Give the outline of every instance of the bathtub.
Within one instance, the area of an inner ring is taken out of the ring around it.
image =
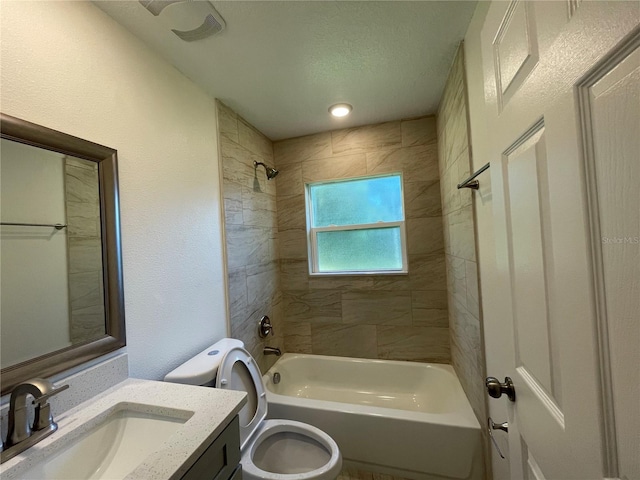
[[[284,354],[263,377],[267,395],[269,418],[283,418],[301,421],[317,426],[335,439],[341,450],[345,466],[419,480],[454,479],[481,479],[483,475],[480,426],[469,404],[452,367],[447,365],[298,354]],[[277,384],[273,384],[273,376],[278,371],[282,380]]]

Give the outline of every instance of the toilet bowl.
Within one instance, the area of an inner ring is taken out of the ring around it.
[[[267,412],[266,394],[259,369],[255,361],[239,340],[223,339],[165,376],[166,381],[193,384],[248,392],[247,403],[239,413],[242,477],[247,480],[335,480],[341,471],[342,459],[338,446],[332,438],[320,429],[301,422],[276,419],[266,420]]]
[[[334,442],[326,433],[305,423],[288,420],[264,420],[255,435],[250,447],[245,449],[242,454],[243,475],[245,479],[272,478],[281,479],[283,474],[299,480],[312,479],[335,479],[340,472],[341,463],[339,449],[333,448]],[[265,472],[275,474],[268,477]]]

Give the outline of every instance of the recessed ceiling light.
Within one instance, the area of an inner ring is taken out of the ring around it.
[[[353,107],[349,104],[345,103],[338,103],[340,104],[335,104],[330,107],[329,111],[333,116],[338,117],[343,117],[349,114],[351,111]]]

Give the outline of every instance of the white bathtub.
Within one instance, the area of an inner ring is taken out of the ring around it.
[[[448,365],[297,354],[284,354],[263,377],[267,390],[269,417],[292,419],[315,425],[333,437],[340,447],[345,465],[418,480],[437,479],[481,479],[483,475],[480,427],[452,367]],[[275,385],[271,379],[276,371],[281,375],[281,382]]]

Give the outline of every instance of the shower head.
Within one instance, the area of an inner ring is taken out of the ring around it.
[[[267,179],[270,180],[274,178],[278,175],[279,171],[276,169],[268,166],[261,162],[258,162],[254,161],[254,168],[256,168],[256,170],[259,165],[261,165],[265,168]]]

